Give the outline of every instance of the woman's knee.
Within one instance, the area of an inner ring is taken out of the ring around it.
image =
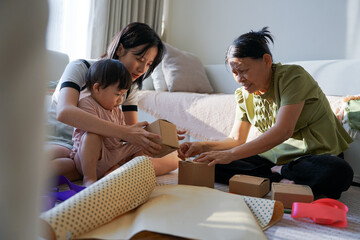
[[[328,157],[327,162],[328,173],[333,175],[330,177],[334,177],[336,179],[347,179],[352,181],[353,175],[353,170],[349,164],[343,159],[335,156],[330,156],[332,157]]]
[[[352,168],[345,160],[341,159],[337,165],[336,169],[337,169],[339,181],[342,181],[344,185],[344,190],[347,190],[350,186],[353,180],[354,173]]]
[[[180,159],[177,157],[177,153],[175,152],[172,153],[167,155],[161,158],[151,158],[152,163],[155,171],[155,175],[158,176],[160,176],[170,172],[178,168],[178,163]]]
[[[336,198],[340,197],[341,193],[342,192],[348,190],[348,189],[351,185],[353,178],[354,173],[352,168],[351,167],[345,160],[338,157],[332,156],[331,160],[329,159],[328,167],[325,172],[324,170],[325,176],[326,178],[324,182],[329,186],[327,192],[326,190],[325,194],[330,197],[335,196],[332,198]]]
[[[49,160],[50,159],[53,160],[53,159],[62,158],[68,158],[70,154],[71,150],[63,146],[55,144],[46,144],[44,150],[45,154]]]

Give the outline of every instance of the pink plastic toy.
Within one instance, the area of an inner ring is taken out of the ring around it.
[[[294,218],[300,218],[309,217],[313,221],[318,224],[329,225],[342,228],[347,226],[347,217],[348,207],[344,204],[336,200],[328,198],[323,198],[325,199],[320,199],[315,201],[311,203],[305,203],[295,202],[293,203],[291,216]]]

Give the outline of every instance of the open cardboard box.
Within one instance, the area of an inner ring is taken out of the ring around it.
[[[187,161],[179,161],[178,178],[178,184],[188,185],[201,186],[205,186],[210,188],[214,188],[215,174],[215,168],[214,166],[210,167],[209,168],[208,163],[199,162]]]
[[[291,209],[292,207],[293,202],[298,202],[311,203],[314,199],[313,193],[310,187],[306,185],[291,184],[281,183],[272,183],[272,199],[274,200],[281,201],[283,204],[285,209],[286,208]]]
[[[167,121],[162,119],[159,119],[145,127],[145,130],[159,135],[163,138],[154,140],[154,142],[160,144],[162,148],[160,150],[158,154],[152,156],[159,158],[164,156],[178,149],[179,147],[179,143],[177,133],[176,125],[173,124]]]
[[[266,195],[270,190],[270,181],[268,178],[264,178],[246,175],[234,175],[229,181],[229,192],[237,194],[260,198]]]

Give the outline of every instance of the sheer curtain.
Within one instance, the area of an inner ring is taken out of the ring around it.
[[[87,55],[91,58],[99,58],[106,50],[107,45],[111,42],[112,38],[124,27],[131,22],[142,22],[147,24],[151,27],[161,36],[164,29],[164,14],[165,10],[164,5],[164,0],[105,0],[103,1],[93,0],[91,4],[91,10],[89,22],[88,43],[87,49],[88,49]]]
[[[90,14],[91,0],[48,0],[49,8],[49,20],[47,30],[47,36],[46,43],[47,49],[67,53],[71,60],[79,58],[86,58],[88,35],[88,25]]]
[[[347,52],[346,57],[349,58],[359,58],[360,54],[360,1],[356,0],[349,0],[347,4],[348,4],[347,15]]]

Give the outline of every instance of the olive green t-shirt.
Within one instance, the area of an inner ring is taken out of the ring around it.
[[[241,87],[236,90],[235,94],[237,102],[236,119],[240,121],[248,121],[261,132],[265,132],[275,124],[278,110],[282,106],[304,102],[304,106],[295,127],[293,135],[287,140],[268,151],[258,154],[276,164],[283,164],[307,154],[317,155],[324,154],[338,155],[348,148],[352,140],[335,116],[325,95],[320,88],[315,80],[301,66],[293,65],[282,65],[279,63],[272,65],[273,74],[270,88],[265,94],[261,95],[250,94]]]

